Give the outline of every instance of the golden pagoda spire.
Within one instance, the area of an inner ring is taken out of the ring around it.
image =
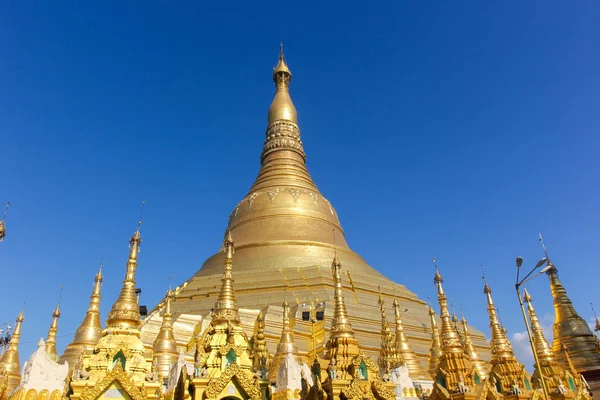
[[[276,354],[279,355],[286,355],[289,353],[296,355],[298,354],[298,348],[296,344],[294,339],[294,335],[290,323],[290,308],[286,299],[282,304],[283,312],[283,316],[282,331]]]
[[[443,279],[436,265],[436,272],[434,278],[434,282],[437,286],[438,300],[440,307],[441,329],[440,337],[442,354],[439,361],[438,369],[434,378],[438,382],[442,378],[444,388],[451,392],[462,390],[468,390],[473,387],[474,383],[472,372],[473,367],[468,357],[464,352],[459,336],[454,327],[448,308],[447,299],[442,286]]]
[[[389,327],[385,312],[384,301],[380,292],[378,302],[380,307],[381,317],[381,337],[380,354],[378,360],[380,370],[386,373],[390,373],[390,371],[397,368],[403,364],[403,359],[399,356],[397,348],[394,342],[394,338]]]
[[[281,335],[272,364],[271,365],[269,377],[272,382],[276,378],[279,368],[284,364],[288,354],[292,354],[298,363],[302,365],[302,360],[299,354],[298,348],[294,338],[294,334],[290,322],[290,308],[286,299],[282,304],[283,313],[282,318],[282,330]]]
[[[58,362],[59,358],[56,347],[56,338],[58,330],[58,320],[60,317],[60,296],[59,301],[55,309],[52,314],[53,318],[50,328],[48,332],[46,343],[46,352],[50,359]],[[61,286],[61,296],[62,294],[63,286]]]
[[[406,363],[409,373],[412,378],[426,378],[427,373],[407,340],[402,323],[400,306],[396,298],[393,303],[395,320],[395,344],[399,357]]]
[[[494,375],[500,385],[502,393],[509,393],[513,388],[515,381],[521,390],[530,390],[528,380],[524,366],[520,364],[515,356],[511,345],[507,337],[506,329],[500,324],[496,309],[491,295],[492,291],[486,280],[484,274],[484,292],[486,295],[488,307],[488,313],[490,321],[491,337],[490,343],[491,349],[491,368],[490,375]]]
[[[0,241],[1,243],[4,239],[6,235],[6,231],[5,222],[7,212],[10,205],[10,202],[7,202],[5,210],[2,218],[0,221]]]
[[[524,289],[524,294],[523,299],[527,304],[530,318],[533,337],[536,350],[539,360],[542,365],[553,363],[556,361],[552,350],[545,337],[540,323],[532,303],[532,298],[527,289]]]
[[[135,275],[138,264],[138,255],[142,240],[141,239],[140,231],[139,227],[130,239],[130,249],[129,258],[127,263],[126,276],[119,296],[108,315],[107,325],[107,329],[139,329],[141,325],[138,301],[135,291]]]
[[[491,296],[492,290],[486,281],[484,287],[484,292],[486,295],[488,307],[488,314],[490,321],[491,335],[490,346],[491,344],[492,359],[509,358],[514,358],[512,347],[506,336],[505,331],[499,320],[496,308],[493,301],[492,294]]]
[[[9,393],[20,384],[21,374],[21,368],[18,349],[21,334],[22,324],[24,320],[24,312],[22,309],[16,320],[16,325],[7,349],[0,360],[0,375],[4,374],[4,378],[0,378],[0,386],[5,385],[6,389],[5,393]]]
[[[81,354],[92,351],[94,347],[98,342],[102,335],[102,328],[100,314],[101,288],[103,278],[102,271],[102,266],[103,262],[101,260],[98,272],[96,275],[93,290],[90,299],[90,303],[84,319],[76,331],[72,342],[68,345],[59,361],[68,361],[70,368],[75,366]]]
[[[471,337],[468,331],[468,323],[463,313],[461,320],[462,329],[464,341],[464,351],[468,356],[476,371],[480,378],[483,379],[487,377],[487,372],[486,363],[480,359],[471,339]]]
[[[360,352],[359,343],[356,337],[348,316],[343,293],[341,278],[341,263],[336,253],[333,260],[331,269],[334,283],[334,307],[329,339],[327,343],[327,358],[330,359],[330,365],[339,371],[342,379],[347,379],[349,368],[352,364],[353,360]]]
[[[354,338],[354,333],[347,313],[341,280],[341,263],[337,255],[335,255],[332,264],[332,272],[334,283],[334,313],[331,324],[331,339],[336,339],[342,337],[350,338],[350,337]]]
[[[223,245],[223,251],[225,254],[224,269],[220,291],[214,309],[213,321],[218,322],[229,321],[239,325],[239,310],[237,304],[233,285],[234,281],[232,273],[233,269],[233,264],[234,244],[230,230],[228,230]]]
[[[530,320],[534,346],[540,365],[535,364],[533,377],[541,388],[541,381],[539,377],[541,371],[544,376],[544,380],[550,391],[555,391],[559,380],[565,377],[564,369],[557,361],[552,350],[545,337],[540,323],[532,303],[532,297],[525,288],[524,293],[523,300],[527,303]]]
[[[432,339],[429,358],[428,371],[431,377],[435,378],[436,373],[442,353],[439,334],[435,317],[435,313],[430,303],[429,307],[430,325],[431,325]]]
[[[463,353],[463,350],[460,338],[453,325],[448,308],[447,299],[443,290],[443,279],[436,266],[436,272],[434,278],[434,283],[436,284],[438,292],[438,300],[440,307],[441,329],[441,346],[442,354],[456,353]]]
[[[580,373],[587,371],[597,370],[600,363],[600,350],[598,347],[597,339],[584,319],[578,315],[571,302],[563,285],[558,276],[557,268],[548,259],[548,265],[550,268],[547,272],[550,279],[550,283],[555,313],[554,329],[554,339],[552,348],[555,355],[562,354],[561,347],[561,342],[565,345],[568,352],[575,367]]]
[[[306,156],[300,136],[297,112],[290,96],[289,90],[292,74],[286,62],[283,51],[283,47],[281,43],[278,63],[273,72],[273,79],[276,89],[273,101],[268,111],[268,123],[266,133],[266,138],[261,156],[261,167],[259,174],[249,193],[253,193],[267,188],[284,186],[297,187],[317,192],[318,190],[306,168]]]
[[[153,344],[153,364],[155,367],[155,371],[161,376],[168,376],[171,367],[177,362],[178,358],[177,344],[173,332],[173,319],[171,311],[171,305],[174,295],[170,285],[169,289],[165,297],[165,310],[163,314],[162,324],[159,332]]]

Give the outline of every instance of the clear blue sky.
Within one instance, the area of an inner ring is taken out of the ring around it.
[[[104,316],[120,290],[127,254],[127,242],[135,227],[142,197],[147,199],[138,281],[143,290],[143,303],[152,307],[165,292],[171,272],[175,283],[186,280],[218,249],[230,210],[242,198],[257,174],[268,109],[274,91],[271,75],[282,39],[293,77],[292,96],[298,111],[309,169],[320,188],[337,209],[351,247],[390,278],[405,284],[422,298],[434,293],[431,255],[436,253],[449,296],[475,326],[489,332],[479,264],[484,264],[503,321],[511,334],[524,330],[514,291],[514,258],[521,254],[531,266],[543,255],[537,241],[537,231],[543,232],[551,255],[575,305],[586,319],[591,318],[590,300],[599,306],[597,253],[600,234],[599,188],[600,74],[600,6],[595,1],[543,1],[482,3],[477,1],[424,3],[413,1],[323,3],[269,2],[207,2],[80,2],[5,2],[0,8],[0,138],[2,166],[0,200],[13,202],[7,219],[8,235],[0,250],[3,306],[0,321],[13,320],[27,297],[21,360],[27,360],[38,338],[45,337],[61,284],[65,284],[59,334],[72,334],[83,317],[101,254],[105,253]],[[542,277],[529,287],[541,315],[552,312],[547,279]],[[62,336],[58,344],[61,352],[72,336]]]

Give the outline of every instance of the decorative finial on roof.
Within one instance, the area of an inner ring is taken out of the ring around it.
[[[65,285],[61,285],[59,299],[56,307],[52,314],[53,319],[47,336],[46,343],[46,352],[49,357],[54,361],[58,361],[59,358],[56,347],[56,340],[58,329],[58,320],[61,316],[60,309],[60,304],[63,290]]]
[[[6,235],[5,221],[8,209],[10,205],[10,202],[8,202],[7,201],[6,206],[2,219],[0,221],[0,241],[1,243],[4,239]]]

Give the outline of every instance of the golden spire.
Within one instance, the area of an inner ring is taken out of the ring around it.
[[[359,342],[355,337],[354,331],[349,320],[343,294],[341,279],[341,263],[336,253],[332,263],[332,273],[334,284],[334,307],[329,339],[327,343],[327,358],[330,359],[330,365],[335,365],[335,367],[340,373],[342,379],[347,379],[350,367],[355,357],[360,354]]]
[[[515,381],[522,390],[527,389],[525,383],[527,377],[525,369],[523,365],[519,363],[513,352],[512,347],[507,337],[506,329],[502,327],[498,317],[496,308],[491,295],[492,291],[486,280],[484,274],[484,292],[487,298],[488,312],[490,321],[491,337],[490,343],[491,351],[491,368],[490,375],[494,375],[499,381],[502,393],[509,393],[512,389]]]
[[[557,268],[548,260],[548,265],[550,268],[547,272],[550,279],[551,290],[552,294],[555,313],[554,329],[554,339],[552,347],[555,355],[562,354],[561,347],[561,342],[565,345],[567,350],[576,369],[580,372],[596,370],[600,364],[600,353],[597,343],[597,339],[584,319],[580,317],[574,308],[572,303],[568,296],[564,287],[558,276]]]
[[[252,193],[271,187],[296,186],[316,192],[319,192],[306,169],[306,157],[300,137],[300,130],[297,124],[298,122],[297,113],[289,93],[289,87],[292,75],[286,63],[281,44],[278,65],[274,68],[273,77],[276,88],[275,96],[268,112],[268,122],[265,140],[261,157],[261,167],[259,174],[250,191]]]
[[[289,94],[289,87],[292,76],[291,72],[286,63],[283,51],[283,45],[281,42],[280,47],[280,54],[278,63],[273,72],[273,78],[276,88],[276,92],[275,97],[270,107],[268,114],[268,123],[270,124],[277,121],[284,120],[297,124],[297,113]]]
[[[126,276],[119,296],[108,315],[107,325],[107,329],[139,329],[141,325],[138,301],[135,291],[135,275],[138,264],[137,262],[139,250],[142,242],[139,227],[130,239],[130,251],[126,271]],[[141,225],[141,221],[138,223]]]
[[[343,294],[343,289],[341,281],[341,263],[337,255],[335,255],[331,266],[334,283],[334,311],[331,326],[331,339],[336,339],[340,337],[350,337],[354,338],[354,332],[348,317],[347,311]]]
[[[555,362],[554,354],[545,337],[540,323],[532,303],[532,297],[525,288],[523,300],[528,304],[528,311],[530,318],[533,337],[537,355],[542,365],[550,364]]]
[[[101,260],[99,269],[95,277],[94,287],[90,299],[90,303],[84,319],[78,328],[71,343],[67,347],[59,361],[67,361],[70,367],[74,367],[81,354],[92,351],[94,347],[98,342],[102,335],[102,328],[100,316],[101,285],[103,280],[102,269],[102,262]]]
[[[16,325],[7,349],[0,360],[0,372],[4,371],[6,375],[6,393],[10,393],[13,389],[19,385],[21,376],[21,367],[19,357],[18,348],[21,334],[22,324],[24,320],[24,311],[21,311],[16,320]]]
[[[462,329],[464,341],[464,350],[473,365],[479,376],[482,380],[487,377],[487,372],[486,363],[480,359],[478,354],[476,351],[468,331],[468,323],[463,313],[461,320]]]
[[[492,360],[503,358],[514,358],[512,347],[506,336],[505,331],[499,321],[496,308],[493,302],[492,295],[491,296],[492,290],[486,281],[484,287],[484,292],[486,295],[488,307],[488,315],[490,320],[491,338],[490,342],[492,355]]]
[[[442,287],[443,279],[436,266],[436,271],[434,279],[434,283],[436,284],[438,291],[438,300],[440,307],[441,329],[441,346],[442,354],[457,353],[463,353],[462,345],[458,334],[455,329],[450,316],[446,297]]]
[[[223,244],[223,250],[225,254],[224,269],[221,287],[214,309],[214,314],[213,321],[217,322],[228,321],[234,322],[239,325],[239,311],[236,300],[233,285],[234,280],[232,275],[233,265],[234,244],[230,230],[228,230]]]
[[[473,367],[468,357],[464,352],[459,336],[452,322],[448,308],[447,299],[442,286],[443,279],[436,265],[436,270],[434,281],[437,287],[438,295],[438,300],[440,307],[441,329],[440,337],[441,339],[441,349],[442,353],[440,357],[438,367],[434,377],[435,381],[443,380],[442,386],[452,393],[461,390],[470,390],[473,386],[474,382],[472,372]]]
[[[167,376],[171,368],[178,360],[178,355],[177,346],[173,331],[173,318],[171,312],[171,305],[174,295],[170,286],[166,296],[166,301],[165,310],[163,314],[162,324],[159,332],[153,344],[153,365],[155,365],[155,372],[162,376]]]
[[[387,373],[403,364],[403,359],[399,356],[397,348],[394,342],[394,338],[389,327],[385,312],[384,301],[380,292],[378,302],[380,306],[381,318],[381,337],[380,354],[378,360],[380,371],[384,371]]]
[[[7,212],[10,205],[10,202],[7,202],[5,210],[2,218],[0,221],[0,241],[1,243],[4,239],[6,235],[6,231],[5,222]]]
[[[409,371],[409,375],[414,378],[423,378],[427,376],[427,374],[416,354],[413,350],[408,341],[405,334],[402,322],[400,307],[398,302],[395,298],[393,303],[395,319],[395,343],[399,356],[406,364]]]
[[[436,373],[442,353],[441,349],[440,340],[439,334],[435,317],[435,313],[430,303],[429,307],[430,325],[431,325],[432,339],[431,345],[429,353],[430,353],[429,360],[428,371],[431,377],[435,378]]]
[[[277,356],[282,355],[286,355],[289,353],[296,355],[298,354],[298,348],[296,344],[294,339],[294,335],[290,323],[290,308],[286,299],[282,304],[283,312],[283,320],[281,337],[277,347]]]
[[[58,320],[60,317],[60,297],[59,301],[55,309],[52,314],[53,318],[50,328],[48,332],[46,343],[46,352],[50,359],[57,362],[59,358],[56,347],[56,338],[58,330]],[[61,295],[63,288],[61,285]]]

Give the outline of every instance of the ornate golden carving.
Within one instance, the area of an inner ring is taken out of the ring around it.
[[[114,368],[110,372],[106,374],[104,378],[93,386],[87,386],[83,391],[80,397],[80,400],[95,400],[107,389],[108,389],[113,382],[118,382],[121,386],[133,400],[143,400],[147,399],[146,393],[141,389],[138,388],[129,378],[127,372],[123,371],[120,363],[117,363]]]
[[[228,366],[219,378],[213,379],[209,382],[205,393],[207,398],[212,399],[216,399],[230,381],[235,378],[235,380],[252,400],[259,400],[262,398],[261,391],[258,381],[254,379],[250,373],[239,365],[235,363]]]

